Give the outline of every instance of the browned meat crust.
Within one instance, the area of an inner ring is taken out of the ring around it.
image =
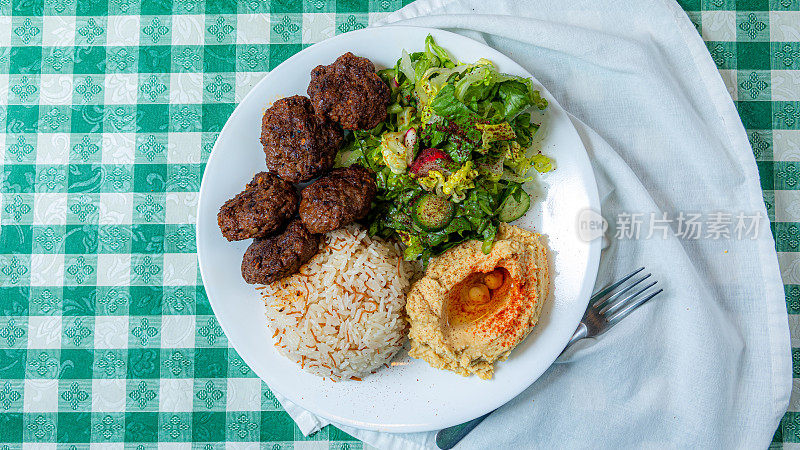
[[[262,239],[256,239],[248,248],[244,255],[241,268],[241,272],[245,281],[250,284],[268,284],[297,272],[302,265],[317,253],[321,237],[320,235],[311,233],[307,230],[299,219],[294,219],[281,234]]]
[[[292,184],[279,178],[276,174],[268,172],[259,172],[242,192],[224,203],[218,212],[218,224],[224,237],[231,241],[262,237],[277,231],[284,223],[295,215],[298,209],[299,195]]]
[[[317,114],[327,117],[349,130],[373,128],[387,118],[387,108],[390,98],[390,89],[375,72],[375,67],[369,59],[356,56],[349,52],[339,57],[335,62],[327,66],[321,65],[312,70],[310,83],[307,90]]]
[[[375,197],[377,188],[373,175],[369,170],[360,166],[352,166],[344,168],[335,169],[305,188],[301,193],[300,216],[306,228],[313,233],[323,233],[335,230],[366,216]]]
[[[278,100],[266,111],[262,119],[262,131],[260,140],[266,156],[267,167],[276,172],[285,180],[296,183],[310,180],[328,171],[333,165],[335,157],[343,141],[343,132],[339,126],[323,117],[316,115],[309,99],[303,96],[293,96]]]

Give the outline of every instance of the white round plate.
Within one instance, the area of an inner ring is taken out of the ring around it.
[[[350,32],[319,43],[296,54],[266,75],[236,108],[219,135],[207,164],[200,192],[197,225],[197,244],[199,263],[209,301],[232,346],[270,388],[304,408],[332,421],[360,428],[393,432],[412,432],[434,430],[471,420],[504,404],[528,387],[552,364],[570,338],[585,311],[599,266],[600,240],[585,243],[577,237],[577,217],[586,207],[600,211],[597,190],[587,153],[567,114],[538,82],[534,83],[550,103],[543,116],[539,136],[543,152],[554,159],[557,170],[539,177],[532,209],[516,224],[547,235],[551,261],[552,291],[537,327],[506,361],[497,364],[494,379],[486,381],[475,377],[466,378],[450,372],[433,369],[426,362],[409,358],[404,350],[391,365],[360,381],[329,382],[304,371],[274,350],[259,292],[243,281],[240,272],[241,257],[251,240],[230,243],[220,234],[215,217],[221,205],[243,189],[256,172],[267,169],[259,140],[262,112],[278,98],[306,93],[311,69],[320,64],[329,64],[346,51],[371,59],[379,68],[392,67],[404,48],[410,52],[424,49],[424,39],[428,34],[461,61],[470,62],[482,57],[492,60],[502,72],[529,77],[529,73],[506,56],[469,38],[441,30],[411,27],[386,26]]]

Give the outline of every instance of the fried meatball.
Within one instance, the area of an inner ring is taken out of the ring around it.
[[[242,192],[223,204],[218,214],[218,224],[224,237],[230,241],[234,241],[265,236],[276,231],[288,220],[296,214],[299,202],[299,195],[292,184],[279,178],[276,174],[269,172],[259,172]]]
[[[349,130],[364,129],[372,129],[387,118],[387,108],[390,98],[390,89],[375,72],[375,67],[369,59],[356,56],[349,52],[341,56],[333,63],[327,66],[321,65],[312,70],[310,83],[307,90],[317,114],[327,117]]]
[[[307,181],[328,171],[333,165],[335,157],[343,141],[343,131],[338,125],[320,116],[316,115],[309,99],[303,96],[293,96],[279,100],[266,110],[262,119],[262,131],[260,140],[266,156],[267,167],[276,172],[282,178],[293,183]]]
[[[301,200],[299,214],[306,228],[313,233],[325,233],[342,227],[366,216],[375,197],[377,189],[373,174],[368,170],[358,165],[344,168],[335,169],[305,188],[301,193]]]
[[[249,284],[268,284],[297,272],[302,265],[316,254],[319,248],[321,235],[310,233],[299,219],[294,219],[285,229],[282,233],[262,239],[255,239],[245,252],[241,267],[242,278]]]

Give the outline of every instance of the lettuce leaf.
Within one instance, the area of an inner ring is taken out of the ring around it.
[[[539,109],[544,109],[547,105],[547,100],[541,97],[539,91],[533,90],[531,81],[526,79],[521,81],[516,79],[512,79],[501,83],[498,90],[498,94],[502,101],[504,106],[503,114],[506,120],[510,121],[529,107],[535,106]]]
[[[504,108],[503,113],[506,120],[511,120],[523,111],[532,105],[532,103],[528,92],[528,88],[523,83],[516,81],[508,81],[501,84],[498,90],[498,94],[502,100]]]
[[[481,249],[484,254],[490,254],[497,232],[497,228],[493,223],[484,229],[482,233],[483,241]]]
[[[436,114],[445,118],[459,118],[476,116],[477,115],[463,103],[456,98],[454,85],[447,83],[438,92],[435,97],[430,103],[430,107]]]
[[[399,65],[399,69],[409,80],[413,84],[416,80],[415,73],[415,69],[410,56],[405,50],[403,50]]]
[[[541,173],[545,173],[553,170],[552,160],[544,154],[536,154],[531,157],[532,164],[534,169]]]
[[[533,135],[539,130],[539,125],[531,122],[530,113],[522,113],[515,118],[511,124],[516,136],[516,140],[522,147],[527,148],[531,146]]]
[[[423,244],[420,238],[411,234],[407,239],[401,239],[405,245],[404,254],[404,259],[408,261],[414,260],[418,258],[423,254],[424,250]]]
[[[436,60],[439,64],[440,67],[444,67],[451,68],[459,65],[457,60],[450,55],[444,48],[436,44],[432,36],[428,35],[425,40],[425,53],[431,61]]]
[[[485,147],[494,142],[511,140],[516,138],[516,134],[511,125],[507,122],[504,122],[496,124],[477,124],[476,128],[481,131],[482,146]]]
[[[469,103],[482,100],[491,97],[496,85],[496,79],[500,74],[492,63],[487,60],[483,59],[474,64],[469,66],[468,70],[455,84],[456,96],[461,102]]]

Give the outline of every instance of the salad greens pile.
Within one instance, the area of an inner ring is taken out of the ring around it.
[[[366,221],[371,235],[398,238],[404,243],[406,260],[420,259],[424,261],[464,241],[475,239],[483,241],[483,252],[490,252],[500,222],[510,222],[524,215],[530,204],[530,198],[521,186],[534,178],[528,175],[531,168],[541,173],[552,170],[550,159],[532,148],[532,138],[539,128],[525,111],[532,107],[545,110],[547,102],[533,87],[530,79],[500,73],[492,62],[483,58],[469,65],[456,60],[429,35],[425,41],[425,51],[403,54],[394,67],[380,71],[379,75],[391,88],[391,103],[388,108],[388,119],[371,130],[354,132],[346,146],[338,155],[338,165],[362,164],[375,172],[379,195]]]

